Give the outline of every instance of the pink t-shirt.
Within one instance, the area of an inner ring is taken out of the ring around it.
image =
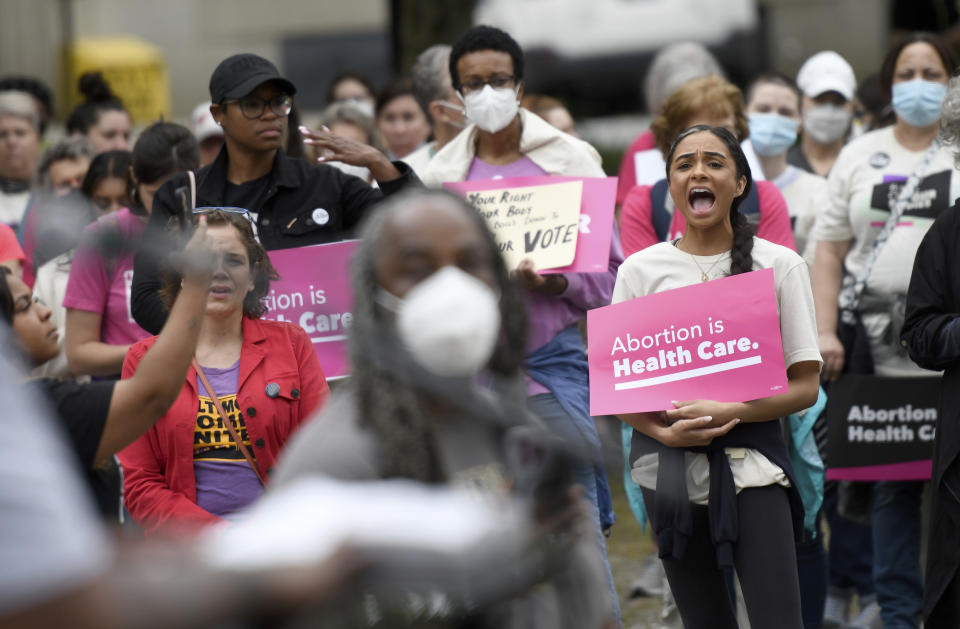
[[[14,231],[8,225],[0,223],[0,262],[15,260],[22,262],[24,261],[24,253],[21,248]]]
[[[81,243],[75,251],[63,304],[65,308],[100,313],[102,317],[101,330],[101,341],[111,345],[128,345],[151,335],[136,324],[130,309],[130,297],[133,274],[133,258],[146,225],[144,220],[124,208],[114,214],[106,216],[85,228]]]

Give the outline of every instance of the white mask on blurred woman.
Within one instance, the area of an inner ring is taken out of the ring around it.
[[[814,106],[807,109],[802,113],[803,123],[803,131],[819,144],[830,144],[843,138],[849,130],[852,120],[852,113],[842,106],[824,104]]]
[[[409,290],[402,299],[381,288],[377,297],[378,303],[396,314],[396,329],[402,343],[416,361],[427,370],[437,375],[452,377],[468,377],[480,372],[487,364],[493,354],[501,327],[499,298],[495,290],[479,279],[453,266],[444,266]]]
[[[506,87],[494,88],[488,84],[479,91],[469,93],[461,98],[465,105],[467,119],[481,129],[490,133],[496,133],[508,126],[516,116],[519,109],[518,88],[512,88]]]

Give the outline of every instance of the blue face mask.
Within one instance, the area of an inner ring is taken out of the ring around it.
[[[947,88],[945,84],[918,79],[897,83],[892,86],[892,104],[897,116],[910,125],[920,127],[925,127],[936,123],[940,117],[941,105],[946,93]]]
[[[783,154],[797,141],[798,121],[777,114],[767,113],[751,113],[749,117],[749,138],[757,154],[763,156],[770,156]]]

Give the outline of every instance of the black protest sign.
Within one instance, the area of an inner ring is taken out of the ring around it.
[[[929,469],[936,424],[940,377],[918,377],[902,378],[847,374],[831,385],[828,391],[828,402],[825,411],[828,423],[828,479],[897,480],[916,477],[915,469]],[[913,463],[923,464],[920,468],[911,467]]]

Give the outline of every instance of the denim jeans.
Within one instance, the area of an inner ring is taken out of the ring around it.
[[[875,484],[873,513],[874,581],[884,629],[919,629],[923,591],[922,576],[920,564],[921,538],[921,506],[923,482],[879,482]]]
[[[529,410],[542,420],[552,434],[563,438],[585,449],[587,445],[584,438],[570,416],[563,408],[553,394],[548,393],[529,397],[527,402]],[[620,618],[618,597],[614,584],[607,553],[605,538],[601,529],[597,493],[595,472],[592,463],[586,463],[577,466],[573,473],[578,484],[582,486],[591,508],[591,523],[595,531],[595,536],[600,549],[605,568],[607,581],[618,622]]]
[[[818,513],[817,526],[817,536],[813,537],[809,531],[803,531],[803,538],[796,546],[798,572],[804,629],[821,629],[823,622],[827,585],[827,559],[823,544],[823,537],[820,527],[820,519]]]
[[[828,552],[829,578],[828,582],[831,589],[838,590],[856,590],[861,600],[874,594],[873,569],[873,545],[871,527],[845,518],[838,513],[838,489],[836,483],[828,483],[825,492],[823,504],[823,513],[830,529],[830,539]]]

